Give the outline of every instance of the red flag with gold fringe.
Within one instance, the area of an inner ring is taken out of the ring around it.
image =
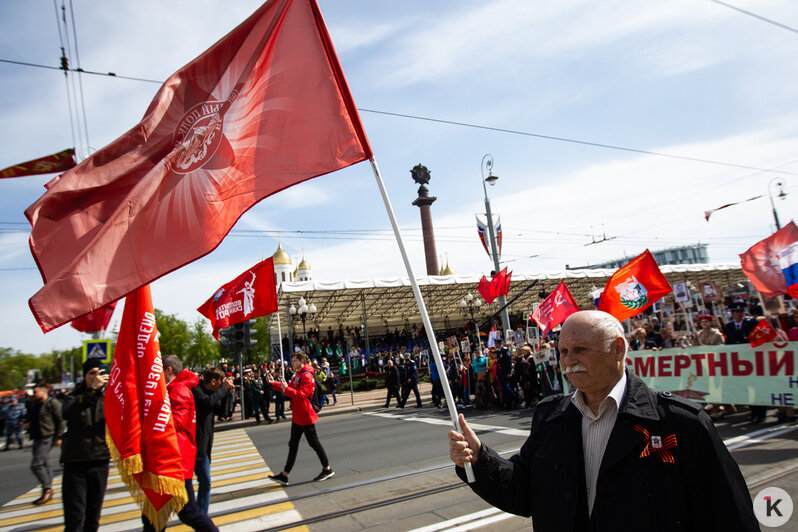
[[[76,162],[74,156],[75,150],[70,148],[60,152],[33,160],[22,163],[0,170],[0,178],[7,178],[46,174],[65,171],[75,166]]]
[[[176,431],[174,426],[157,335],[156,323],[149,284],[127,296],[118,340],[105,396],[106,438],[113,459],[123,481],[144,514],[158,531],[165,528],[172,514],[179,512],[188,500]]]

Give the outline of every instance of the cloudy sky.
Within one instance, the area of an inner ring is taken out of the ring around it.
[[[419,162],[430,168],[437,250],[458,274],[490,273],[491,265],[476,236],[474,214],[485,212],[480,172],[483,155],[491,153],[500,179],[489,191],[493,211],[502,217],[505,265],[517,272],[557,270],[684,244],[707,243],[712,263],[738,262],[738,254],[775,230],[767,191],[772,180],[783,179],[788,199],[776,201],[782,224],[789,222],[798,205],[798,18],[798,3],[787,0],[728,0],[735,6],[788,27],[781,27],[710,0],[632,1],[459,0],[384,2],[357,0],[320,0],[320,5],[405,236],[415,274],[425,272],[415,185],[408,171]],[[117,73],[118,77],[83,75],[82,84],[89,144],[73,141],[65,80],[62,72],[0,62],[0,169],[76,145],[81,155],[108,144],[138,122],[160,84],[120,76],[162,81],[245,19],[261,2],[254,0],[139,0],[135,2],[72,0],[81,68],[89,71]],[[318,280],[396,277],[405,273],[370,166],[365,163],[297,186],[253,206],[214,253],[153,283],[155,306],[193,322],[199,315],[194,309],[224,283],[277,248],[278,237],[296,262],[304,255]],[[2,180],[0,189],[0,284],[4,297],[0,345],[35,353],[78,345],[84,336],[67,327],[42,335],[26,302],[43,285],[26,243],[30,231],[22,212],[44,192],[42,186],[52,175]],[[61,48],[54,6],[47,1],[5,0],[0,4],[0,59],[57,67]],[[703,211],[762,195],[759,199],[717,212],[706,223]]]

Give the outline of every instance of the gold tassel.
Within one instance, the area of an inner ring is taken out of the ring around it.
[[[144,472],[141,476],[141,485],[134,475],[143,473],[143,465],[140,453],[122,459],[106,426],[106,441],[114,463],[119,470],[121,479],[126,486],[132,497],[144,514],[158,531],[166,528],[172,514],[177,514],[188,501],[184,480],[157,475],[150,472]],[[142,486],[153,490],[158,493],[172,495],[172,497],[160,510],[156,510],[143,491]]]

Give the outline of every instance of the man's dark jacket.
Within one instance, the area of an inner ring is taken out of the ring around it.
[[[726,344],[747,344],[750,342],[748,336],[756,326],[757,321],[749,318],[743,318],[740,329],[738,330],[734,321],[729,321],[724,325],[723,332],[726,337]]]
[[[759,530],[747,487],[737,465],[719,437],[710,419],[698,405],[665,392],[659,393],[650,389],[634,374],[627,372],[627,390],[600,467],[592,516],[588,514],[581,430],[581,415],[569,396],[555,395],[541,402],[534,414],[530,435],[518,454],[507,460],[483,444],[474,468],[476,482],[470,486],[483,499],[502,510],[522,516],[532,516],[535,531],[654,531]],[[656,451],[641,457],[654,436],[664,439],[674,434],[678,445],[668,450],[675,461],[669,464]],[[465,470],[457,466],[457,474],[465,481]],[[648,431],[647,438],[635,425]]]
[[[61,463],[97,461],[109,460],[110,456],[106,441],[106,420],[104,410],[104,392],[100,390],[92,390],[86,386],[85,381],[77,385],[75,389],[63,400],[63,417],[67,424],[67,430],[63,439],[61,455]]]
[[[392,366],[386,366],[385,371],[386,371],[386,375],[385,379],[386,387],[390,389],[398,389],[400,382],[400,376],[399,369],[394,365]]]
[[[191,389],[195,401],[196,421],[196,444],[197,448],[196,459],[203,459],[207,456],[210,457],[213,443],[214,423],[214,412],[217,406],[220,405],[227,395],[229,391],[223,386],[213,392],[207,390],[202,383]]]

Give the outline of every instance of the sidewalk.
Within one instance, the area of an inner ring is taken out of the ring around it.
[[[385,388],[376,390],[351,394],[347,392],[337,394],[338,402],[336,406],[329,404],[325,405],[319,414],[321,418],[337,415],[384,408],[387,392]],[[229,430],[256,426],[255,418],[251,417],[245,420],[240,419],[242,414],[238,405],[231,421],[216,421],[214,432],[220,432]],[[431,383],[419,383],[419,391],[422,399],[422,403],[426,405],[431,399]],[[288,399],[285,408],[287,420],[281,423],[288,423],[291,419],[292,415]],[[411,391],[408,402],[411,406],[415,406],[415,396]],[[393,398],[391,402],[394,407],[397,399]],[[274,409],[270,404],[270,415]],[[260,425],[267,426],[263,421]]]

